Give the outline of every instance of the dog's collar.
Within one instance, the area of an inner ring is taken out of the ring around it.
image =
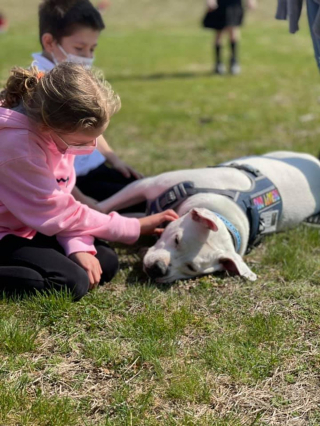
[[[223,222],[227,228],[232,237],[235,248],[235,250],[238,254],[240,252],[241,244],[241,238],[240,233],[236,227],[228,220],[223,216],[220,214],[216,212],[213,212],[219,219],[223,221]]]

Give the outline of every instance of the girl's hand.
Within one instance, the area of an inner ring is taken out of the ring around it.
[[[143,178],[143,175],[121,160],[114,152],[109,152],[107,158],[107,163],[111,165],[114,169],[118,170],[121,173],[127,178],[130,178],[131,175],[137,179],[139,179]]]
[[[70,254],[69,258],[76,263],[86,271],[88,275],[90,283],[89,289],[96,287],[99,283],[101,279],[102,271],[100,264],[97,258],[93,255],[87,252],[77,252]]]
[[[161,233],[165,230],[157,227],[163,223],[166,222],[171,222],[179,218],[178,214],[175,211],[171,210],[167,210],[160,213],[142,218],[138,219],[140,223],[141,231],[141,235],[149,235],[154,234],[161,235]]]
[[[247,0],[247,5],[248,9],[256,9],[257,3],[256,5],[256,0]]]
[[[217,0],[207,0],[207,4],[209,11],[212,11],[218,8],[218,5]]]

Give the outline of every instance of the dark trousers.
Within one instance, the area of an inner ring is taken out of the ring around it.
[[[10,294],[17,294],[34,293],[37,291],[43,292],[51,289],[69,291],[75,300],[79,300],[88,292],[89,286],[89,280],[86,271],[66,256],[62,248],[54,236],[49,237],[38,233],[32,240],[11,235],[5,236],[0,242],[0,293]],[[101,282],[106,282],[112,280],[118,269],[118,259],[116,253],[104,242],[99,240],[95,240],[95,245],[97,252],[96,256],[100,263],[103,272]]]
[[[87,175],[77,177],[76,185],[84,194],[93,198],[99,201],[102,201],[110,197],[132,182],[136,180],[134,177],[126,178],[118,171],[108,167],[104,163],[95,169],[90,171]],[[141,203],[119,211],[121,213],[138,212],[145,213],[146,207],[146,203]]]
[[[313,0],[307,0],[307,11],[308,19],[314,50],[315,57],[319,71],[320,69],[320,40],[319,36],[316,35],[314,31],[314,25],[317,17],[320,12],[320,7],[318,3]]]

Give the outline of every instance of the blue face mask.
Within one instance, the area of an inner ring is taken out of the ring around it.
[[[57,45],[59,49],[66,57],[65,61],[68,62],[75,63],[81,65],[85,68],[90,70],[93,64],[94,58],[89,58],[75,55],[70,53],[68,53],[64,50],[60,44]],[[55,65],[59,64],[61,61],[59,62],[56,58],[54,54],[52,52],[53,63],[54,61]]]

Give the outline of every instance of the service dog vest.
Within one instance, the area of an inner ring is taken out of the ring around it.
[[[261,241],[262,236],[269,233],[276,232],[282,211],[282,200],[279,191],[270,179],[260,173],[260,171],[249,165],[232,163],[228,165],[221,164],[213,167],[232,167],[240,170],[247,175],[251,182],[251,187],[248,191],[228,190],[223,190],[208,188],[195,188],[193,182],[189,181],[185,181],[175,185],[153,200],[149,200],[147,206],[147,215],[158,213],[167,209],[175,209],[186,199],[191,196],[202,193],[212,193],[226,196],[234,201],[245,213],[249,221],[250,229],[247,252]],[[225,219],[226,225],[232,236],[235,243],[236,251],[238,251],[239,242],[236,233],[232,231],[232,224]]]

